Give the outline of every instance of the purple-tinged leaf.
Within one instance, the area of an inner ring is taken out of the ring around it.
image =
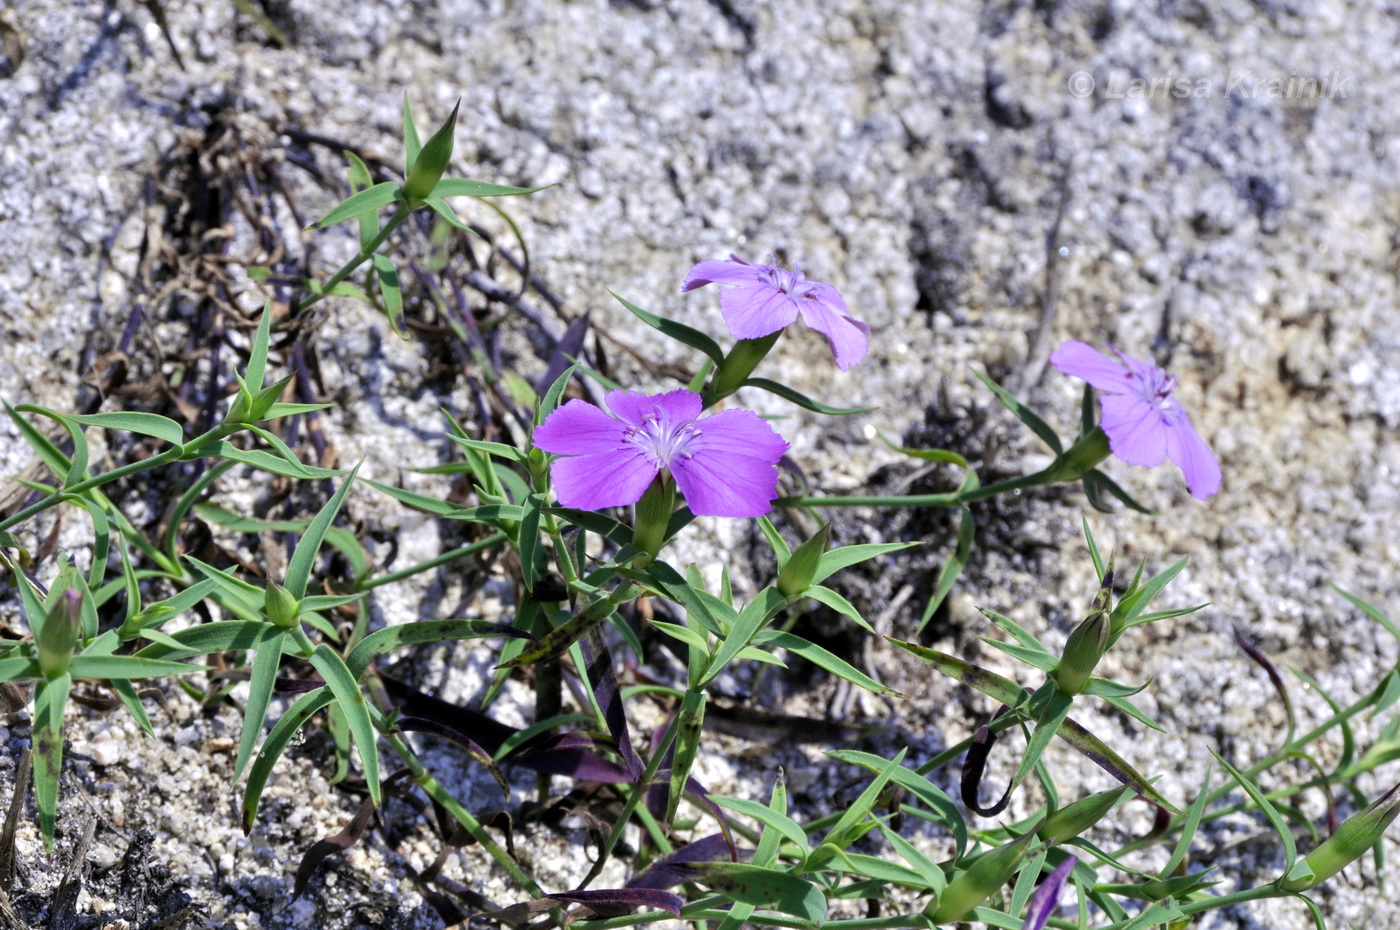
[[[971,810],[983,817],[994,816],[1002,812],[1008,805],[1015,785],[1014,781],[1009,784],[1000,799],[992,804],[984,807],[979,803],[979,790],[990,751],[999,739],[999,734],[985,725],[980,727],[972,739],[963,764],[960,782],[962,802]],[[993,721],[1005,714],[1011,709],[1003,705],[994,716]]]
[[[493,755],[508,738],[518,732],[516,728],[503,724],[480,712],[429,695],[401,681],[381,673],[380,677],[390,698],[403,715],[431,720],[452,728]]]
[[[590,750],[597,744],[594,740],[577,733],[567,733],[545,739],[511,755],[507,760],[512,764],[545,774],[566,776],[580,780],[607,783],[626,783],[632,780],[631,774],[623,767],[599,756]]]
[[[1295,717],[1293,707],[1282,676],[1266,654],[1247,640],[1242,629],[1236,624],[1233,629],[1234,641],[1246,654],[1264,670],[1282,702],[1287,722],[1287,732],[1285,742],[1291,742],[1295,726]]]
[[[588,332],[590,315],[586,312],[571,324],[560,339],[551,356],[549,366],[536,385],[536,393],[542,397],[550,387],[573,363],[572,359],[581,357],[583,353],[584,341]]]
[[[399,729],[408,732],[423,732],[444,738],[456,744],[487,769],[506,797],[510,797],[510,788],[503,774],[490,754],[474,741],[454,727],[432,719],[405,715],[400,715],[396,722]]]
[[[1078,859],[1072,854],[1046,877],[1031,896],[1026,909],[1026,918],[1021,930],[1043,930],[1051,915],[1058,905],[1064,886]]]
[[[582,905],[598,917],[603,918],[633,913],[638,907],[647,906],[667,911],[678,918],[684,900],[674,893],[656,889],[631,887],[622,889],[582,890],[570,892],[547,894],[546,898]]]
[[[716,861],[733,856],[735,862],[738,858],[728,838],[723,834],[718,833],[710,835],[681,847],[671,854],[653,862],[649,868],[635,876],[625,884],[627,888],[650,889],[663,889],[699,879],[703,873],[697,864]]]
[[[632,782],[641,777],[644,767],[633,746],[617,679],[609,652],[599,626],[593,626],[578,640],[586,666],[586,676],[592,687],[594,696],[617,746]]]
[[[330,856],[348,849],[361,839],[376,811],[374,804],[367,798],[361,805],[348,825],[339,833],[333,836],[319,841],[312,845],[303,856],[295,877],[293,903],[297,900],[305,890],[313,874],[320,863]]]

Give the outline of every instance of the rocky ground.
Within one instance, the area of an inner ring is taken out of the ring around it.
[[[338,198],[345,145],[386,170],[401,166],[398,109],[406,92],[423,125],[461,104],[454,173],[498,183],[557,186],[506,204],[528,242],[535,280],[500,351],[526,379],[543,374],[554,339],[586,311],[614,376],[653,389],[693,358],[638,326],[607,292],[722,335],[715,295],[678,293],[686,269],[704,257],[776,255],[837,286],[872,331],[870,359],[845,375],[832,369],[823,340],[798,331],[773,356],[781,379],[820,399],[878,410],[833,422],[759,394],[744,402],[775,414],[801,468],[825,491],[946,488],[946,474],[919,475],[875,438],[956,448],[998,477],[1044,465],[1043,451],[969,374],[981,365],[1070,432],[1079,386],[1046,366],[1049,351],[1070,336],[1157,358],[1179,377],[1181,398],[1225,468],[1222,493],[1203,505],[1189,497],[1175,468],[1107,467],[1159,515],[1091,515],[1101,546],[1156,570],[1190,556],[1168,606],[1210,601],[1209,609],[1133,635],[1108,661],[1115,676],[1155,680],[1142,702],[1169,731],[1158,735],[1111,714],[1084,718],[1174,799],[1192,798],[1214,750],[1243,765],[1282,740],[1283,719],[1264,676],[1233,644],[1234,628],[1344,701],[1364,692],[1395,663],[1396,645],[1331,590],[1333,581],[1393,613],[1400,611],[1400,542],[1391,530],[1400,499],[1400,318],[1395,309],[1400,203],[1400,18],[1383,3],[997,2],[630,0],[440,2],[31,0],[0,13],[0,398],[66,410],[144,405],[198,416],[266,295],[244,268],[285,258],[328,272],[353,249],[350,230],[296,236]],[[283,765],[251,837],[239,830],[230,746],[241,720],[232,704],[207,712],[172,688],[151,740],[117,713],[72,712],[62,843],[46,855],[29,824],[19,828],[23,880],[11,897],[70,895],[65,926],[101,926],[103,914],[142,913],[145,927],[442,927],[408,877],[437,855],[430,836],[400,810],[396,851],[377,839],[353,848],[293,904],[290,881],[301,849],[344,826],[356,800],[331,788],[315,736]],[[320,425],[328,461],[365,461],[362,475],[386,482],[447,457],[438,409],[468,410],[474,388],[429,333],[401,343],[368,305],[329,300],[306,335],[323,395],[341,406]],[[1083,494],[1055,488],[978,506],[977,553],[927,641],[1009,673],[1011,665],[976,639],[991,632],[974,608],[994,608],[1059,643],[1093,592],[1079,529]],[[990,709],[905,659],[818,618],[906,702],[854,701],[804,673],[757,683],[766,706],[883,727],[864,739],[879,752],[903,744],[924,755],[963,737]],[[910,637],[954,526],[945,512],[839,514],[842,542],[901,536],[928,542],[916,555],[851,574],[847,590],[882,630]],[[755,798],[784,765],[806,813],[830,809],[853,773],[822,768],[821,746],[716,736],[699,770],[714,791]],[[348,510],[375,558],[397,568],[456,544],[451,530],[358,488]],[[456,606],[501,613],[503,589],[451,576],[375,593],[374,620],[398,623]],[[1368,863],[1319,895],[1332,926],[1400,927],[1394,883],[1379,891]],[[448,698],[475,694],[490,660],[472,652],[446,649],[416,658],[414,672]],[[701,521],[686,545],[707,566],[732,552],[752,579],[768,570],[757,544],[733,521]],[[1269,875],[1279,858],[1252,820],[1215,832],[1222,875]],[[470,216],[493,235],[468,300],[519,284],[510,229],[479,204]],[[549,888],[570,888],[582,836],[540,830],[522,843]],[[444,874],[503,905],[512,893],[477,851],[450,857]],[[1216,914],[1200,926],[1293,928],[1309,925],[1299,906],[1278,904]],[[0,421],[0,473],[22,475],[32,457],[11,424]],[[0,788],[12,782],[29,721],[8,717]],[[498,804],[491,781],[468,774],[456,786],[470,806]],[[1098,788],[1102,777],[1065,757],[1067,785]],[[248,506],[260,490],[231,480],[220,502]],[[1319,719],[1322,701],[1300,686],[1294,696],[1304,720]],[[80,552],[89,532],[76,518],[56,538]],[[1361,787],[1373,795],[1397,779],[1385,768]],[[449,773],[461,757],[428,755]]]

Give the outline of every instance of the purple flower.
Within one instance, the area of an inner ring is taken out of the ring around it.
[[[1057,907],[1064,886],[1078,860],[1076,856],[1071,855],[1062,862],[1038,886],[1027,903],[1025,911],[1026,918],[1023,924],[1022,930],[1042,930]]]
[[[614,417],[583,400],[572,400],[550,414],[534,433],[534,444],[542,450],[564,456],[552,462],[551,473],[560,505],[587,510],[635,504],[662,470],[669,471],[696,516],[755,517],[770,512],[778,480],[776,465],[789,445],[761,419],[751,411],[729,410],[699,420],[703,402],[697,393],[679,390],[655,395],[618,391],[609,392],[605,400]]]
[[[729,260],[704,260],[692,268],[682,287],[683,292],[714,283],[721,286],[721,310],[732,335],[737,339],[757,339],[782,330],[801,317],[805,325],[826,335],[838,367],[844,371],[859,363],[867,354],[869,326],[851,316],[842,297],[833,286],[806,279],[798,266],[789,271],[773,265],[759,265],[732,255]]]
[[[1177,383],[1171,375],[1150,363],[1116,352],[1122,363],[1112,360],[1080,340],[1067,340],[1049,358],[1062,373],[1083,379],[1105,395],[1101,398],[1102,414],[1100,426],[1108,438],[1111,451],[1124,462],[1152,468],[1168,457],[1182,469],[1190,492],[1200,500],[1217,493],[1221,480],[1221,470],[1212,452],[1196,432],[1187,413],[1171,395]]]

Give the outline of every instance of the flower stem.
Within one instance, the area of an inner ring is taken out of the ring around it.
[[[400,202],[388,221],[375,237],[363,245],[355,257],[343,266],[321,285],[319,292],[312,294],[310,298],[299,305],[298,315],[304,313],[312,306],[325,297],[350,274],[373,255],[392,233],[412,212],[406,203]]]

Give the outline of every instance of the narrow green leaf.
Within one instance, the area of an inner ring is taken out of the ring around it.
[[[736,901],[761,907],[768,907],[800,918],[814,927],[820,926],[825,920],[827,909],[826,897],[817,886],[786,872],[733,862],[707,862],[691,864],[700,874],[700,880]]]
[[[489,621],[469,619],[447,619],[414,622],[384,628],[365,637],[347,656],[345,663],[352,677],[358,681],[370,666],[380,657],[408,645],[470,639],[507,637],[528,640],[534,639],[525,631]]]
[[[405,325],[401,284],[397,268],[391,259],[377,252],[370,257],[379,284],[380,292],[383,298],[386,315],[395,333],[403,339],[410,338]]]
[[[62,767],[63,743],[63,714],[71,686],[72,678],[66,674],[49,681],[41,681],[35,686],[34,713],[32,732],[34,766],[33,770],[35,798],[40,828],[46,848],[51,849],[53,844],[57,803]]]
[[[1047,444],[1058,455],[1064,451],[1057,434],[1039,416],[1022,404],[988,375],[975,369],[974,373],[998,398],[1008,410]]]
[[[892,759],[885,763],[870,784],[846,809],[840,818],[823,839],[822,845],[830,844],[838,849],[845,849],[856,837],[854,830],[867,816],[896,771],[902,768],[902,763],[907,750],[906,746]]]
[[[446,222],[453,227],[469,234],[476,235],[476,231],[458,216],[456,212],[446,200],[436,194],[432,194],[423,199],[424,203]]]
[[[287,566],[284,585],[297,600],[305,597],[312,568],[324,538],[340,509],[355,479],[359,467],[358,463],[341,484],[339,488],[313,520],[299,541]]]
[[[753,818],[766,826],[771,827],[800,850],[805,855],[810,849],[807,833],[793,820],[781,812],[754,801],[711,795],[712,800],[722,807]]]
[[[377,738],[369,713],[368,705],[355,678],[345,664],[329,645],[322,642],[308,660],[321,674],[346,718],[359,753],[370,799],[377,808],[381,803]]]
[[[836,572],[856,564],[884,555],[920,545],[917,541],[896,543],[865,544],[839,548],[826,552],[822,557],[812,583],[819,584]]]
[[[263,450],[241,450],[224,439],[216,442],[205,444],[194,450],[187,449],[184,458],[213,457],[230,460],[245,464],[279,475],[303,480],[341,477],[345,472],[302,464],[294,465],[281,457]]]
[[[547,185],[535,187],[516,187],[460,178],[443,178],[432,191],[434,195],[442,198],[459,196],[482,197],[511,196],[526,195],[546,190],[557,185]]]
[[[335,404],[274,403],[259,422],[265,422],[289,416],[311,413],[333,408]]]
[[[1081,522],[1088,549],[1095,568],[1097,581],[1101,584],[1104,578],[1106,569],[1086,516],[1081,516]]]
[[[1225,769],[1247,794],[1277,833],[1283,848],[1285,861],[1281,875],[1286,876],[1292,869],[1297,857],[1296,846],[1292,831],[1259,787],[1252,782],[1247,776],[1232,766],[1219,754],[1211,751],[1218,763]]]
[[[448,436],[450,440],[466,449],[474,450],[511,461],[517,464],[524,465],[528,464],[529,458],[528,454],[512,446],[501,443],[477,440],[454,436]]]
[[[206,670],[204,666],[189,665],[184,663],[157,659],[127,656],[81,654],[73,657],[69,670],[69,676],[74,679],[141,679],[193,673]]]
[[[632,313],[648,325],[673,339],[699,351],[719,365],[724,359],[724,352],[715,341],[703,333],[691,327],[650,313],[634,305],[614,292],[609,292]]]
[[[1395,638],[1400,640],[1400,629],[1384,612],[1334,583],[1332,587],[1348,601],[1378,624]]]
[[[810,398],[798,391],[773,380],[760,377],[751,377],[742,382],[740,387],[751,387],[766,391],[782,398],[804,409],[830,416],[845,416],[869,412],[879,408],[875,407],[843,408],[828,405]]]
[[[742,649],[750,645],[753,637],[787,605],[787,600],[777,589],[770,586],[763,589],[739,614],[738,618],[717,651],[704,678],[700,683],[702,685],[714,679],[738,654]]]
[[[678,806],[688,781],[690,772],[698,751],[706,703],[706,693],[702,690],[687,689],[683,698],[676,718],[677,734],[674,745],[668,800],[664,821],[669,824],[674,822]]]
[[[89,415],[70,415],[71,419],[83,425],[100,427],[105,429],[126,431],[157,438],[179,447],[184,441],[183,429],[179,423],[166,417],[150,413],[138,412],[115,412]]]
[[[761,631],[753,639],[754,645],[782,648],[802,657],[844,680],[848,681],[876,694],[893,697],[904,697],[900,693],[881,684],[823,647],[790,633],[775,631]]]
[[[45,408],[33,405],[22,405],[14,409],[22,413],[31,413],[52,419],[62,425],[69,434],[74,450],[72,456],[68,458],[66,472],[55,468],[55,474],[63,473],[63,487],[69,487],[83,480],[86,475],[89,453],[88,445],[84,434],[78,423],[71,417]],[[58,458],[64,458],[60,452]]]
[[[246,835],[252,830],[261,796],[274,766],[297,731],[321,709],[333,702],[334,696],[328,688],[323,687],[302,695],[272,727],[249,771],[243,802],[243,828]]]
[[[875,629],[860,615],[858,610],[845,598],[837,592],[829,588],[819,585],[813,585],[805,591],[805,596],[817,601],[831,608],[841,614],[849,618],[868,632],[875,634]]]
[[[271,624],[261,620],[229,620],[202,624],[171,634],[170,639],[175,641],[181,648],[173,653],[170,646],[161,642],[155,642],[141,649],[136,655],[140,658],[158,658],[171,656],[192,657],[234,650],[261,649],[270,640],[283,633]]]
[[[139,726],[147,735],[154,736],[152,724],[138,694],[130,681],[117,679],[110,682],[112,688]]]
[[[327,214],[308,228],[313,229],[325,228],[382,208],[405,196],[403,190],[395,183],[386,181],[354,194],[338,205]]]
[[[975,531],[974,519],[969,508],[964,505],[961,510],[959,528],[954,549],[947,561],[940,570],[933,595],[923,611],[917,630],[921,632],[933,616],[956,582],[967,562],[974,541]]]
[[[253,751],[262,732],[280,664],[284,643],[288,634],[281,630],[258,649],[253,657],[248,699],[246,705],[232,780],[236,783],[251,758]]]

